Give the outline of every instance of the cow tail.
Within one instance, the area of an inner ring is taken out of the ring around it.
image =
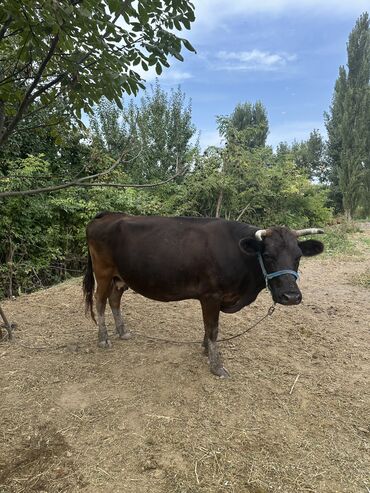
[[[96,322],[95,316],[93,308],[93,296],[95,284],[95,280],[93,270],[92,262],[90,253],[88,250],[88,257],[87,268],[83,280],[83,290],[85,302],[85,313],[87,316],[90,311],[91,318]]]

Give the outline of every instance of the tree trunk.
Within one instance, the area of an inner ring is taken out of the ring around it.
[[[221,209],[223,197],[223,190],[221,190],[218,197],[215,216],[217,218],[221,217],[220,216]]]
[[[352,215],[350,210],[348,209],[344,211],[345,213],[345,217],[348,222],[350,222],[352,219]]]
[[[8,268],[8,277],[9,281],[8,288],[8,296],[10,299],[13,295],[13,261],[15,248],[11,238],[9,236],[9,248],[6,259],[7,264]]]

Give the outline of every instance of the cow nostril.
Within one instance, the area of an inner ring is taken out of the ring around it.
[[[302,298],[302,297],[301,293],[284,293],[282,296],[283,302],[286,304],[298,304],[301,302]]]

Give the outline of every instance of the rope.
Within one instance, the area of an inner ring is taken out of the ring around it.
[[[266,314],[261,318],[241,332],[229,337],[220,339],[217,342],[221,343],[230,341],[234,339],[238,338],[247,333],[273,314],[275,310],[275,302],[268,310]],[[181,341],[174,340],[145,335],[138,332],[133,331],[132,334],[145,339],[160,342],[182,345],[202,344],[204,342],[203,340]],[[65,344],[56,346],[29,346],[18,341],[19,346],[29,349],[38,350],[48,350],[46,349],[55,350],[66,348],[69,344]]]
[[[51,346],[31,346],[18,342],[17,345],[27,349],[38,350],[45,350],[49,349],[52,350],[56,350],[68,347],[68,344],[66,344],[55,346],[49,345]]]
[[[252,325],[247,328],[243,331],[235,335],[217,340],[220,344],[222,342],[226,342],[240,337],[248,332],[258,325],[263,321],[274,313],[275,309],[275,302],[268,310],[266,314],[256,322]],[[201,340],[183,341],[179,341],[151,336],[144,335],[138,332],[131,332],[135,335],[142,338],[155,341],[181,345],[201,344],[205,341]]]

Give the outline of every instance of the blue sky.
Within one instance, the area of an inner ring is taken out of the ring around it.
[[[192,101],[194,123],[201,132],[201,147],[220,143],[215,120],[216,115],[230,114],[238,102],[261,100],[267,109],[270,125],[268,144],[275,146],[279,141],[304,140],[315,127],[325,133],[323,114],[329,107],[339,66],[346,63],[346,45],[348,36],[360,14],[370,7],[367,0],[195,0],[197,18],[191,30],[179,34],[189,39],[197,50],[197,55],[184,51],[185,61],[173,64],[158,80],[164,89],[180,84],[183,90]],[[148,82],[154,79],[154,73],[148,73],[146,78]]]

